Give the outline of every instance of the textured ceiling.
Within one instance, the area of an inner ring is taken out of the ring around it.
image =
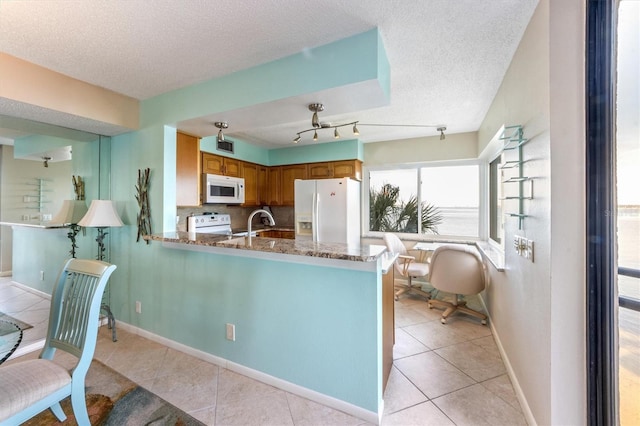
[[[371,108],[343,115],[332,115],[330,105],[323,99],[292,99],[289,105],[279,105],[285,111],[293,105],[311,119],[305,103],[322,101],[327,107],[320,117],[333,123],[356,120],[365,123],[405,124],[446,124],[449,134],[477,130],[496,92],[538,0],[433,0],[411,1],[372,0],[355,1],[343,0],[292,1],[278,0],[189,0],[185,1],[161,0],[98,1],[94,0],[0,1],[0,51],[70,76],[141,100],[277,59],[378,27],[391,65],[391,101],[389,106]],[[290,145],[293,135],[309,125],[282,112],[267,126],[246,126],[235,135],[264,146]],[[434,135],[435,129],[408,127],[371,127],[361,129],[361,139],[366,142]],[[217,118],[212,116],[185,123],[195,133],[205,137],[218,131],[209,124]],[[231,124],[226,135],[234,137],[233,119],[247,121],[244,110],[223,117]],[[50,119],[65,125],[63,117]]]

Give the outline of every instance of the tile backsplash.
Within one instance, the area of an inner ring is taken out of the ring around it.
[[[178,207],[177,212],[178,217],[176,230],[181,231],[186,231],[187,223],[187,217],[193,215],[200,215],[206,213],[214,213],[229,214],[231,218],[231,225],[234,230],[246,228],[249,215],[259,207],[246,207],[217,204],[213,204],[200,207]],[[294,228],[294,208],[291,206],[270,206],[275,221],[277,226]],[[253,225],[260,225],[259,216],[257,214],[253,221]]]

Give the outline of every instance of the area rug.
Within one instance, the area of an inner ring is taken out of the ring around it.
[[[140,426],[144,425],[165,426],[203,426],[206,425],[178,408],[94,359],[88,373],[86,383],[86,399],[91,425],[110,426]],[[61,405],[68,419],[60,423],[48,409],[23,424],[27,426],[72,425],[77,425],[71,406],[70,398],[66,398]]]
[[[20,327],[23,331],[32,327],[31,325],[17,319],[9,315],[2,312],[0,312],[0,320],[13,323]]]

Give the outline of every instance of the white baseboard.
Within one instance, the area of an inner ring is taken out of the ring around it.
[[[163,337],[123,322],[117,322],[117,327],[150,340],[160,343],[166,346],[227,369],[280,389],[359,418],[373,424],[380,424],[382,409],[380,409],[380,413],[373,412],[335,398],[278,378],[262,372],[188,346]]]
[[[479,298],[483,307],[489,318],[489,323],[492,333],[494,339],[498,348],[516,395],[528,425],[532,426],[536,426],[537,424],[521,387],[502,344],[500,340],[499,335],[493,324],[491,317],[484,301],[483,297],[479,294]]]
[[[8,277],[12,276],[12,270],[8,270],[10,271],[4,271],[0,272],[0,277]]]
[[[49,300],[51,299],[51,295],[50,294],[23,284],[12,280],[11,283],[16,286],[23,290],[34,294],[47,299]]]

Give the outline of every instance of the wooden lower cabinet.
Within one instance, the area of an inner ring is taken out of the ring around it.
[[[295,239],[295,232],[286,230],[262,230],[257,232],[259,237],[268,238],[276,238],[291,239]]]

